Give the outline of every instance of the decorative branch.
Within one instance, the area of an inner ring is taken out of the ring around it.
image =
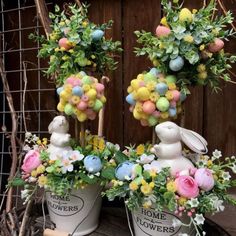
[[[50,26],[51,22],[49,16],[48,10],[46,4],[44,0],[35,0],[35,3],[37,11],[38,14],[43,27],[46,35],[48,39],[50,32],[51,34],[51,30],[52,31]]]
[[[80,133],[80,144],[83,149],[85,146],[85,126],[84,122],[81,122],[80,125],[81,132]]]
[[[27,227],[27,225],[29,218],[30,213],[33,203],[33,199],[30,199],[27,203],[27,204],[24,214],[22,221],[21,228],[20,226],[19,236],[25,236],[25,232]]]
[[[6,92],[6,96],[8,103],[8,104],[10,111],[12,123],[12,130],[10,140],[11,140],[12,156],[12,163],[9,178],[10,181],[15,175],[17,167],[17,148],[16,144],[17,128],[17,117],[14,106],[13,101],[8,82],[6,76],[4,65],[2,58],[0,58],[0,72],[2,80],[3,86],[4,91]],[[6,210],[8,212],[11,210],[12,206],[12,199],[13,191],[12,187],[10,187],[7,195]]]

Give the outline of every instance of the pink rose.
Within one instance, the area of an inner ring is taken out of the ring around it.
[[[41,164],[40,155],[38,151],[34,150],[30,150],[25,156],[22,167],[21,167],[24,172],[26,173],[30,173]]]
[[[183,175],[176,178],[175,183],[176,183],[177,191],[179,195],[190,199],[190,198],[194,198],[198,196],[199,192],[199,190],[197,182],[190,176],[184,175]]]
[[[214,179],[212,174],[210,170],[206,168],[201,168],[196,171],[194,176],[195,180],[200,188],[205,191],[210,191],[214,186]]]

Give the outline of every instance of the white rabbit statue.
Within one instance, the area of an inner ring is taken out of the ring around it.
[[[71,135],[69,133],[68,135],[69,128],[69,124],[65,117],[63,116],[56,116],[50,124],[49,123],[48,130],[51,135],[50,140],[50,144],[48,148],[48,152],[50,153],[50,158],[51,160],[55,160],[61,155],[63,151],[71,151],[72,149],[69,145],[69,143]]]
[[[155,127],[155,131],[161,143],[155,145],[151,150],[158,158],[157,162],[158,161],[160,165],[160,168],[170,167],[171,175],[174,176],[178,173],[181,175],[189,175],[189,170],[194,167],[191,161],[182,155],[182,149],[181,140],[193,151],[197,153],[202,154],[207,153],[207,141],[201,136],[195,132],[187,129],[182,128],[172,122],[167,121],[160,124]]]

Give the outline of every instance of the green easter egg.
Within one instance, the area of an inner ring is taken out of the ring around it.
[[[176,79],[177,80],[175,76],[173,75],[169,75],[165,77],[165,79],[167,82],[168,83],[176,83]]]
[[[91,76],[84,76],[82,79],[82,83],[85,84],[86,84],[90,85],[92,82],[91,78],[89,77]]]
[[[97,112],[103,107],[103,103],[98,99],[97,100],[96,98],[95,103],[93,107],[93,110]]]
[[[158,119],[156,117],[152,116],[151,115],[148,119],[148,122],[149,126],[154,126],[158,123]]]
[[[146,83],[149,82],[153,81],[157,81],[157,79],[152,73],[148,72],[149,73],[144,74],[144,80]]]
[[[157,107],[159,111],[164,112],[168,110],[170,105],[170,104],[166,97],[160,97],[156,103],[156,107]]]
[[[74,113],[74,109],[72,105],[68,103],[68,104],[65,105],[64,111],[66,115],[72,115]]]

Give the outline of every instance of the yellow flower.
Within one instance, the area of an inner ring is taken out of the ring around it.
[[[156,177],[157,174],[155,170],[151,170],[150,172],[149,170],[149,173],[152,178]]]
[[[141,183],[142,185],[146,185],[148,183],[143,179],[142,178]]]
[[[213,163],[212,160],[208,160],[207,163],[208,167],[211,167]]]
[[[48,181],[47,177],[43,175],[41,175],[40,177],[39,175],[38,182],[39,186],[42,187],[46,185]]]
[[[151,201],[147,201],[143,203],[143,207],[147,209],[151,207],[152,204]]]
[[[142,144],[141,144],[137,146],[136,151],[137,155],[142,155],[144,153],[145,149],[144,145]]]
[[[159,66],[160,64],[160,62],[156,59],[155,59],[152,61],[154,66]]]
[[[156,102],[159,98],[160,96],[155,92],[154,92],[150,94],[150,99],[152,102]]]
[[[167,18],[165,17],[163,17],[160,22],[161,24],[169,28],[169,26],[167,22]]]
[[[152,186],[151,188],[149,184],[144,184],[146,185],[142,185],[141,188],[141,192],[145,195],[150,195],[152,192]]]
[[[161,49],[165,48],[165,47],[164,43],[160,42],[159,47]]]
[[[45,166],[43,166],[42,164],[38,166],[36,170],[37,174],[41,174],[45,172]]]
[[[63,21],[59,22],[60,27],[61,26],[64,26],[66,24],[64,23],[66,22]]]
[[[184,197],[180,197],[178,200],[179,205],[184,206],[182,205],[186,205],[185,204],[187,201],[188,200]]]
[[[93,141],[93,150],[97,150],[99,145],[99,140],[98,136],[94,136]]]
[[[41,139],[43,140],[43,145],[47,145],[48,139],[46,138]]]
[[[87,21],[83,21],[82,24],[83,27],[85,27],[89,24],[88,23]]]
[[[200,64],[199,66],[198,64],[197,71],[200,72],[198,73],[203,72],[206,70],[206,66],[204,64]]]
[[[66,61],[69,57],[66,55],[62,57],[62,60]]]
[[[34,169],[31,173],[32,178],[33,177],[36,177],[37,175],[37,171],[35,170]]]
[[[196,9],[192,9],[192,13],[195,14],[199,11]]]
[[[212,32],[216,37],[219,33],[220,32],[216,29],[213,29]]]
[[[150,182],[149,185],[151,188],[154,188],[155,184],[154,182]]]
[[[205,80],[207,77],[207,72],[202,72],[198,74],[198,78],[202,80]]]
[[[136,191],[138,189],[138,185],[133,181],[129,184],[129,187],[132,191]]]
[[[103,151],[105,147],[105,142],[103,138],[100,138],[99,142],[99,146],[98,146],[100,151]]]
[[[175,182],[174,181],[170,181],[166,184],[168,185],[166,186],[168,191],[172,192],[176,192],[177,188]]]
[[[189,43],[193,43],[194,39],[191,35],[187,35],[184,37],[184,41]]]
[[[38,140],[37,141],[38,146],[39,145],[43,144],[42,143],[40,139]]]
[[[199,50],[202,51],[205,49],[205,45],[203,43],[201,46],[200,44]]]
[[[175,90],[176,88],[176,84],[174,83],[168,83],[168,88],[171,90]]]

